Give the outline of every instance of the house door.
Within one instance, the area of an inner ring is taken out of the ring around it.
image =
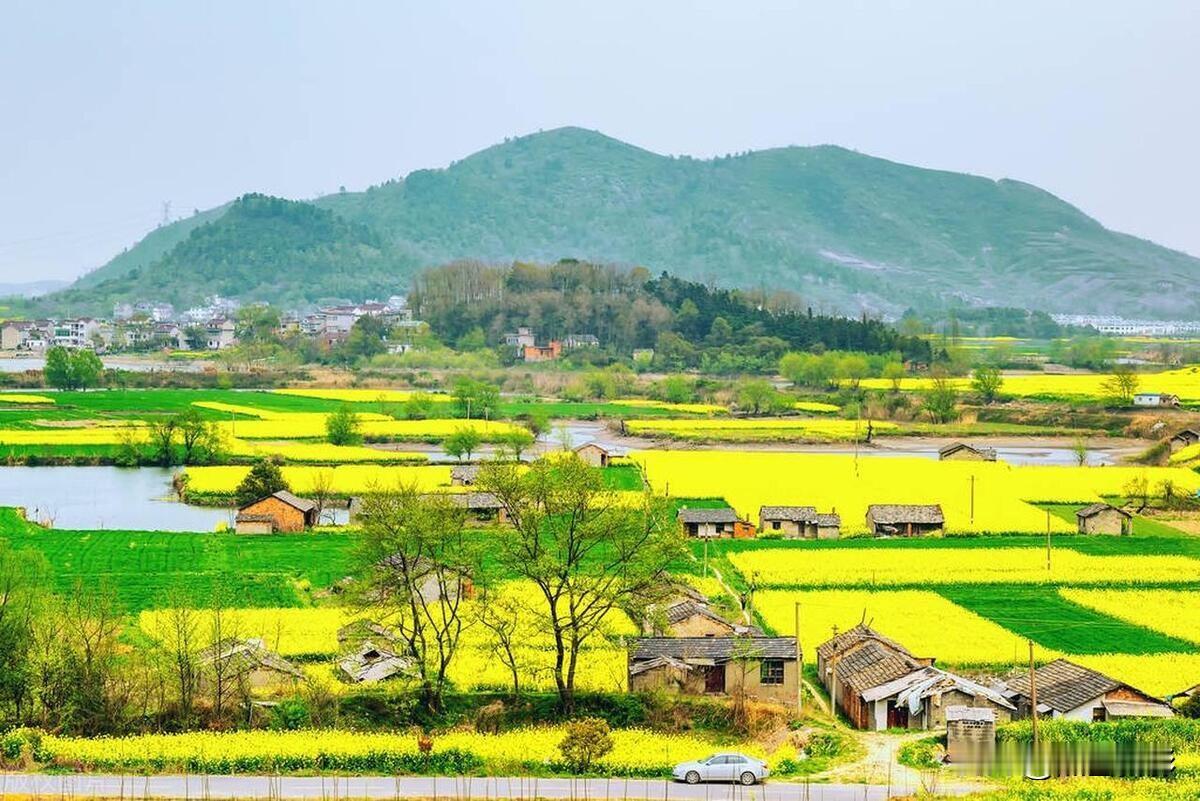
[[[887,710],[887,725],[889,729],[907,729],[909,725],[909,711],[907,706],[903,706],[897,707],[893,702],[889,702]]]
[[[725,693],[725,665],[713,665],[708,668],[705,678],[705,693]]]

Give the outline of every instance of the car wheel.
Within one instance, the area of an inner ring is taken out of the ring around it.
[[[751,771],[744,771],[740,777],[740,783],[745,786],[750,786],[756,784],[756,777]]]
[[[687,784],[694,785],[700,783],[700,774],[696,771],[688,771],[686,774],[684,779]]]

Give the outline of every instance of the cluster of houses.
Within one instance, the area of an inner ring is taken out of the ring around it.
[[[153,302],[117,303],[111,319],[85,317],[54,320],[9,320],[0,325],[0,350],[39,354],[57,345],[71,349],[92,349],[99,353],[114,351],[140,351],[156,348],[179,350],[203,350],[220,351],[238,344],[236,315],[240,305],[235,301],[212,295],[204,304],[177,314],[171,304]],[[346,339],[356,322],[363,317],[377,318],[390,330],[421,329],[425,323],[414,319],[404,296],[392,296],[387,302],[369,301],[363,303],[322,307],[311,313],[288,312],[282,315],[278,331],[280,335],[299,334],[316,339],[328,347]],[[403,336],[395,346],[396,351],[409,347]]]
[[[564,352],[576,349],[598,347],[600,343],[597,337],[591,334],[570,334],[560,339],[543,340],[541,345],[536,332],[529,326],[521,326],[514,332],[504,334],[504,343],[506,347],[514,348],[517,358],[530,363],[556,360],[562,356]]]

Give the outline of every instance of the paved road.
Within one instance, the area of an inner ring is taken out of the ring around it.
[[[658,780],[582,779],[375,777],[342,777],[187,776],[171,775],[160,776],[0,774],[0,798],[10,794],[82,799],[113,798],[228,799],[232,798],[293,799],[382,799],[421,798],[461,801],[504,799],[568,799],[572,801],[603,799],[662,801],[884,801],[892,796],[910,794],[920,788],[862,785],[773,782],[750,788],[727,785],[691,786]],[[963,793],[964,788],[942,787],[940,792]]]

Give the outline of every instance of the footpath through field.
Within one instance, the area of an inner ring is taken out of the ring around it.
[[[459,801],[502,799],[567,799],[574,801],[597,799],[652,801],[884,801],[891,797],[911,795],[920,788],[877,784],[836,784],[772,782],[752,787],[718,784],[692,786],[660,780],[611,778],[589,779],[506,777],[469,778],[453,777],[300,777],[171,775],[149,776],[84,774],[58,775],[31,774],[0,774],[0,798],[12,795],[67,798],[186,799],[382,799],[413,798]],[[980,788],[967,786],[937,788],[944,795],[965,795]]]

